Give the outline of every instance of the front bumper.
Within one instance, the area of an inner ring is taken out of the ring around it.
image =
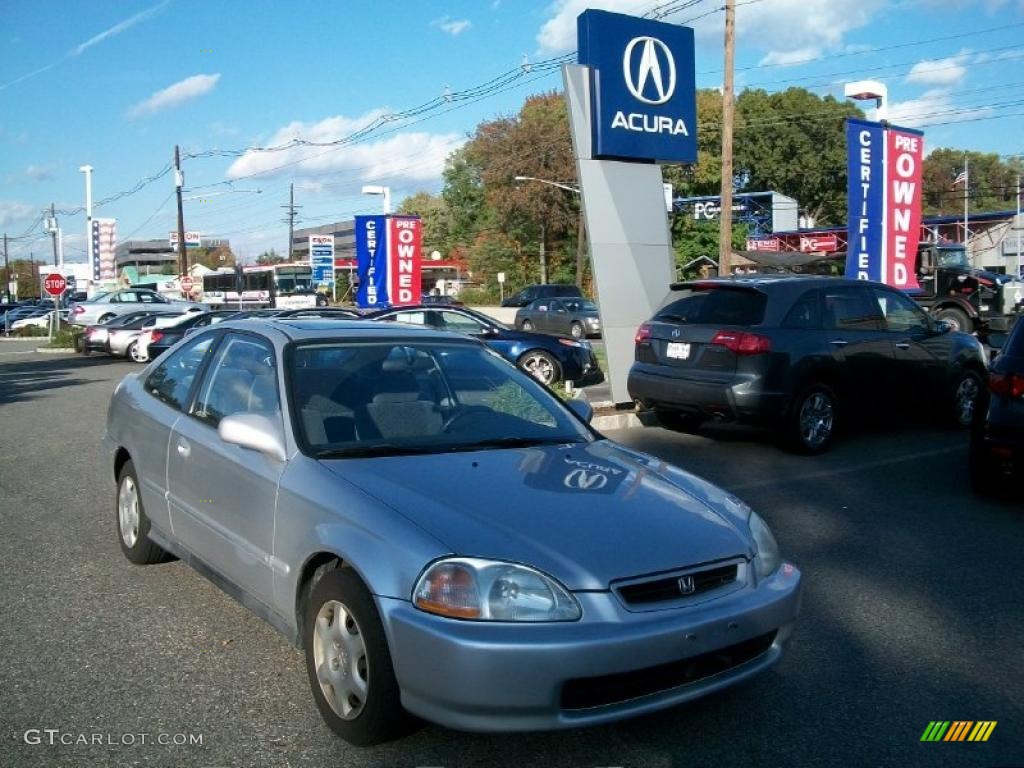
[[[451,728],[473,731],[514,731],[559,729],[604,723],[659,710],[714,692],[755,675],[779,661],[800,607],[801,572],[787,563],[771,577],[726,597],[690,607],[640,613],[627,612],[610,592],[576,593],[585,614],[579,622],[542,624],[487,623],[444,619],[415,609],[407,600],[376,598],[387,632],[403,705],[416,715]],[[649,679],[652,674],[692,659],[695,665],[723,650],[763,642],[756,655],[723,671],[670,687],[638,693],[636,686],[622,685],[624,678]],[[574,703],[580,691],[598,687],[602,704],[581,707]]]
[[[772,423],[783,414],[786,403],[785,393],[763,391],[762,380],[758,377],[720,381],[655,375],[634,369],[629,372],[627,387],[630,397],[645,409],[662,408],[700,416],[759,423]]]

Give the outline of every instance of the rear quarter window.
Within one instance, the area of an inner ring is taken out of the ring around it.
[[[767,298],[765,294],[757,290],[728,288],[712,288],[710,289],[689,289],[673,292],[662,307],[655,315],[654,319],[670,322],[680,322],[705,325],[737,325],[741,326],[758,325],[763,322]]]

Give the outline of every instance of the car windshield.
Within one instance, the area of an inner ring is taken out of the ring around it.
[[[592,441],[592,433],[540,384],[481,345],[427,342],[346,342],[310,342],[296,347],[290,357],[292,419],[309,453],[320,459],[447,452]]]
[[[85,299],[83,303],[90,303],[99,301],[106,297],[111,295],[111,292],[101,292],[95,294],[89,298]]]
[[[653,320],[660,321],[696,324],[738,325],[743,326],[760,324],[763,320],[767,298],[765,294],[755,290],[712,286],[694,286],[678,291],[673,291],[655,315]]]
[[[939,248],[937,251],[937,258],[939,266],[946,268],[963,268],[967,269],[971,266],[967,258],[966,250],[963,248]]]

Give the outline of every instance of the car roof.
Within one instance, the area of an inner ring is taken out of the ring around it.
[[[243,318],[235,320],[225,320],[212,327],[221,330],[248,330],[275,329],[293,341],[350,339],[355,340],[373,340],[378,338],[441,341],[478,343],[463,334],[401,323],[374,323],[354,319],[348,320],[305,318]]]
[[[713,277],[670,283],[670,290],[682,290],[695,287],[707,288],[714,287],[763,289],[772,286],[783,286],[787,287],[798,286],[802,288],[869,285],[874,286],[885,285],[874,281],[860,280],[838,277],[815,275],[771,273],[725,277]]]

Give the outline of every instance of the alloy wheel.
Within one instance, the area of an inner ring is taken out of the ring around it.
[[[138,489],[132,477],[126,474],[121,483],[118,499],[118,517],[121,536],[126,546],[132,548],[138,539],[140,522]]]
[[[541,353],[530,353],[521,361],[522,368],[539,381],[546,385],[551,384],[555,377],[555,367],[549,357]]]
[[[316,676],[325,699],[338,717],[347,720],[353,720],[361,714],[366,703],[369,684],[369,670],[362,633],[351,611],[341,602],[332,599],[322,605],[317,615],[313,629],[313,651]]]
[[[976,377],[967,373],[961,380],[955,393],[954,399],[955,413],[958,423],[962,426],[969,426],[973,421],[975,407],[980,391],[979,383]]]
[[[802,403],[799,415],[800,438],[807,447],[813,449],[819,448],[827,442],[832,432],[834,421],[834,405],[831,398],[825,392],[815,391]]]

